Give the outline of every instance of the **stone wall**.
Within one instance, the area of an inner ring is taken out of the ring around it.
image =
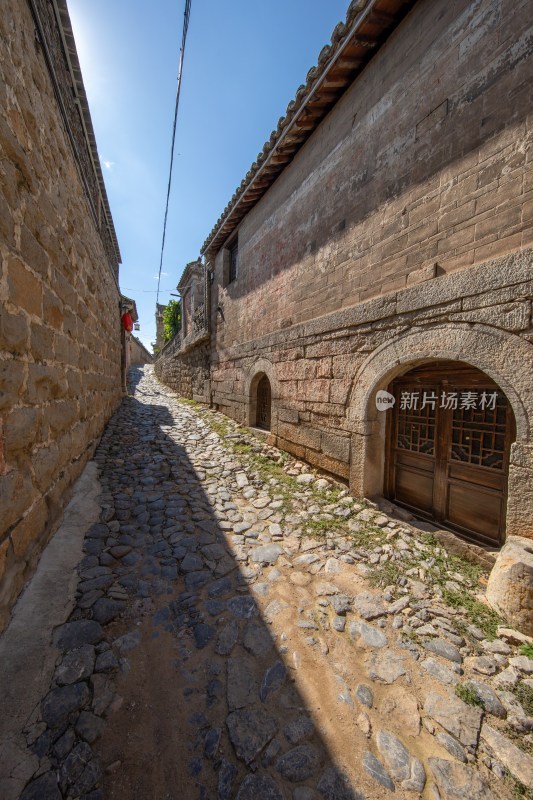
[[[530,78],[533,68],[531,16],[528,3],[493,0],[449,2],[445,0],[420,0],[271,187],[246,216],[238,228],[239,268],[237,279],[224,287],[224,249],[217,254],[212,300],[215,351],[361,302],[519,250],[533,243]],[[224,321],[216,309],[223,309]]]
[[[533,362],[531,309],[533,270],[533,172],[529,77],[533,68],[533,31],[526,4],[492,0],[468,1],[420,0],[278,178],[238,226],[239,269],[236,280],[228,283],[224,270],[231,237],[208,266],[214,273],[211,297],[211,400],[222,412],[250,425],[258,375],[267,374],[272,388],[272,435],[279,446],[346,480],[357,494],[375,497],[384,491],[385,413],[375,410],[375,392],[414,364],[440,358],[466,361],[494,378],[511,402],[519,431],[510,457],[508,532],[533,535],[533,463],[531,366]]]
[[[210,314],[211,404],[243,424],[254,424],[255,391],[261,375],[268,375],[272,392],[271,437],[280,447],[345,480],[358,496],[376,497],[384,492],[386,412],[375,409],[375,393],[414,365],[438,359],[464,361],[490,375],[510,400],[518,430],[511,452],[508,486],[507,533],[533,536],[533,331],[531,313],[533,278],[533,117],[530,112],[533,30],[527,2],[420,0],[225,243],[207,265]],[[228,280],[228,250],[238,236],[238,275]]]
[[[220,410],[243,424],[250,424],[251,388],[256,374],[268,374],[272,388],[272,433],[277,445],[321,468],[349,481],[352,489],[360,495],[375,496],[383,493],[383,467],[386,412],[376,412],[375,393],[412,364],[439,358],[466,361],[492,376],[509,398],[517,421],[517,440],[511,458],[508,522],[519,527],[522,534],[533,530],[533,452],[533,393],[531,389],[531,370],[533,362],[533,250],[505,257],[355,306],[228,349],[212,367],[212,395]]]
[[[167,344],[156,358],[154,364],[155,374],[161,381],[175,390],[180,396],[207,404],[210,400],[210,360],[208,342],[205,336],[197,343],[187,349],[183,349],[181,331]]]
[[[152,363],[153,357],[139,340],[131,334],[126,341],[127,355],[127,366],[138,364]]]
[[[42,27],[38,36],[28,0],[6,0],[0,18],[0,375],[0,631],[7,624],[9,610],[35,566],[45,544],[57,526],[71,486],[91,456],[105,424],[121,400],[118,256],[102,214],[103,200],[84,136],[52,4],[35,3]],[[58,85],[52,85],[50,62]]]

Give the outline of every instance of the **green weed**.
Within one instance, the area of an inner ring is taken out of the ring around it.
[[[473,706],[479,706],[483,707],[482,701],[478,696],[474,689],[464,684],[457,684],[455,690],[456,696],[460,698],[464,702]]]
[[[526,642],[521,645],[519,649],[520,654],[527,657],[528,658],[533,660],[533,644]]]
[[[446,604],[453,608],[464,610],[470,623],[480,628],[484,633],[487,639],[492,640],[497,636],[497,627],[502,624],[502,619],[497,614],[475,598],[470,592],[466,591],[460,594],[449,590],[446,586],[442,586],[443,599]]]
[[[520,681],[512,690],[524,709],[527,716],[533,716],[533,689]]]

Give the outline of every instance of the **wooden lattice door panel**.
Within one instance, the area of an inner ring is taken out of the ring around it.
[[[260,380],[257,389],[257,406],[256,423],[257,427],[267,430],[270,430],[271,426],[271,388],[270,383],[267,377],[263,376]]]
[[[499,545],[504,537],[508,466],[511,443],[514,439],[514,416],[505,395],[487,376],[465,364],[453,362],[434,362],[411,372],[394,382],[390,388],[396,399],[389,423],[387,490],[392,499],[461,532],[470,539],[482,544]]]
[[[470,529],[487,544],[499,544],[503,536],[504,529],[508,466],[510,446],[513,436],[512,412],[506,397],[496,386],[488,384],[471,392],[472,402],[476,401],[476,406],[453,408],[450,430],[447,470],[447,490],[445,519],[457,527]],[[467,397],[468,388],[457,386],[457,392],[460,397]]]
[[[434,481],[435,477],[436,423],[436,410],[430,402],[423,405],[423,399],[419,399],[415,391],[399,387],[396,393],[395,477],[395,498],[403,503],[431,513],[433,508]]]

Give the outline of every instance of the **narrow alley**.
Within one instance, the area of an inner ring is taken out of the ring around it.
[[[100,518],[85,535],[74,610],[67,622],[53,630],[56,664],[52,683],[25,729],[29,749],[41,766],[21,794],[22,800],[80,798],[87,800],[380,800],[388,797],[485,800],[512,798],[516,779],[526,785],[533,777],[533,758],[511,741],[520,733],[530,740],[531,717],[512,688],[532,686],[533,660],[522,653],[527,638],[508,629],[476,598],[486,574],[479,567],[450,555],[427,533],[391,515],[393,510],[354,500],[342,486],[308,471],[221,415],[183,401],[154,378],[152,366],[131,369],[129,395],[109,423],[95,455],[101,489]]]

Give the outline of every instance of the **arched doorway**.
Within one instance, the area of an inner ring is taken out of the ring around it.
[[[454,529],[469,539],[483,545],[500,546],[505,537],[505,517],[510,448],[516,437],[515,420],[509,401],[497,384],[486,374],[464,362],[442,360],[426,363],[394,379],[387,389],[396,399],[387,421],[387,443],[385,481],[386,494],[391,500],[421,515]]]
[[[271,427],[271,387],[270,382],[267,376],[263,375],[260,379],[257,385],[256,396],[256,418],[255,425],[259,428],[270,431]]]

